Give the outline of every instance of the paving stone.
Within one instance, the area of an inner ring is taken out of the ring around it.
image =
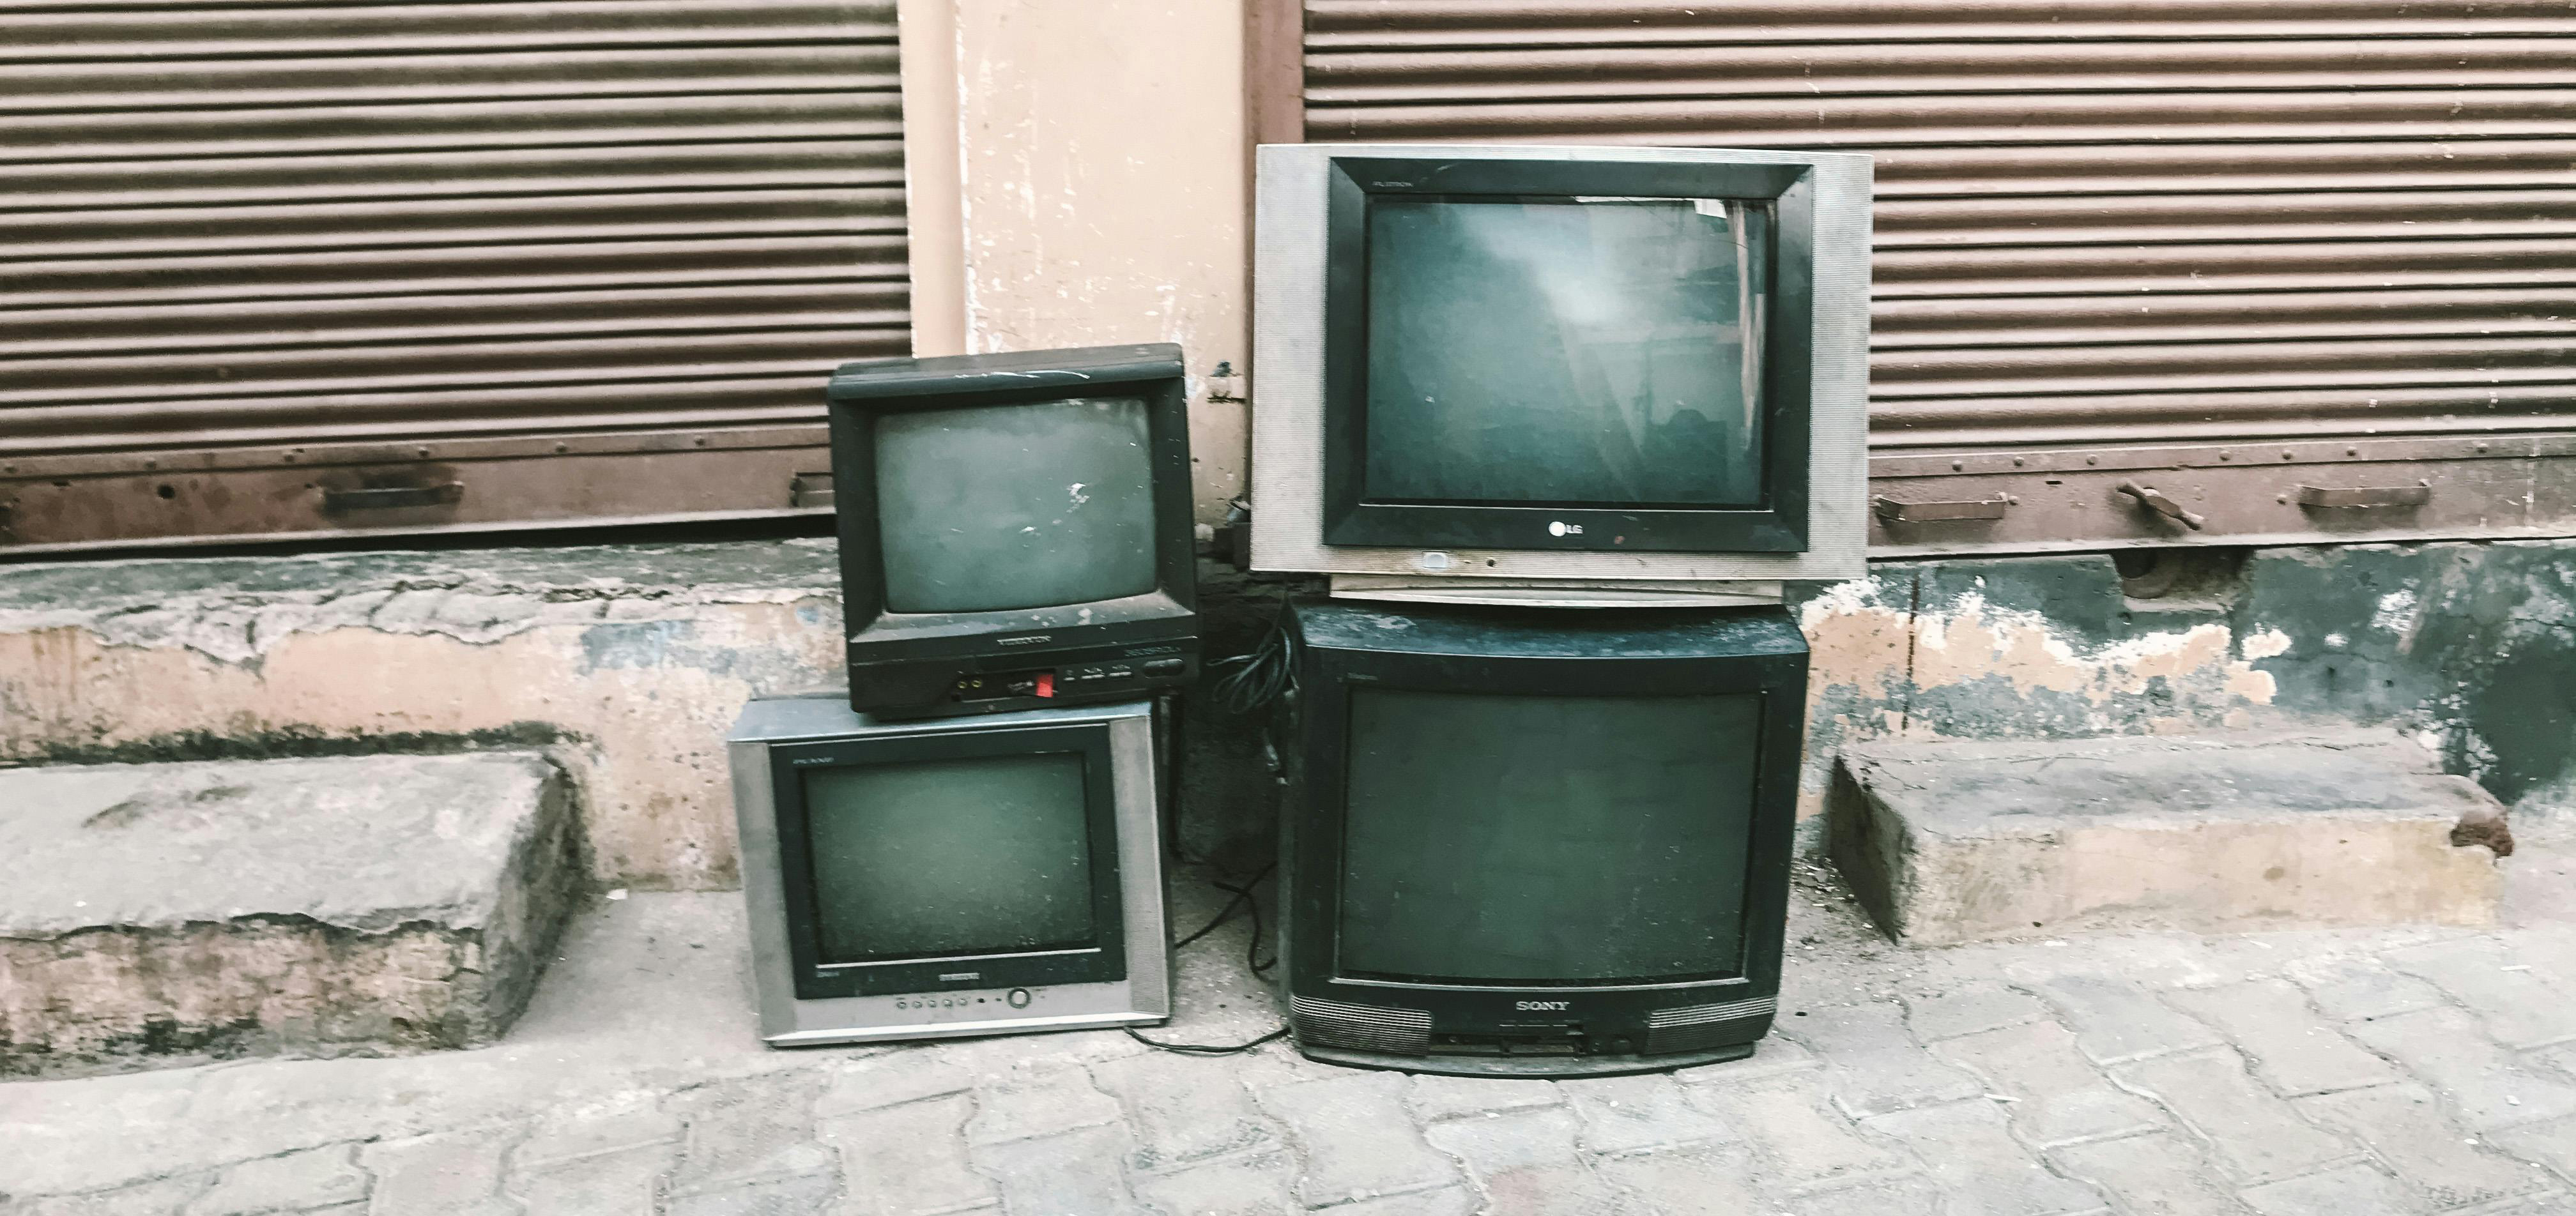
[[[1876,1116],[1866,1122],[1868,1127],[1894,1135],[1908,1144],[1944,1192],[1944,1210],[1962,1216],[2045,1216],[2106,1210],[2106,1201],[2090,1186],[2056,1174],[2011,1136],[1995,1103],[1978,1099]]]
[[[1929,996],[1909,998],[1905,1003],[1908,1024],[1916,1037],[1925,1043],[2013,1026],[2048,1018],[2049,1008],[2032,995],[1992,982],[1972,982]]]
[[[1361,1200],[1330,1207],[1331,1216],[1471,1216],[1478,1213],[1481,1201],[1476,1192],[1464,1185],[1451,1185],[1425,1190]]]
[[[1559,1086],[1581,1123],[1580,1146],[1591,1152],[1618,1153],[1700,1141],[1739,1139],[1723,1121],[1690,1104],[1679,1083],[1664,1075],[1562,1081]]]
[[[1974,1078],[1941,1062],[1915,1043],[1905,1028],[1900,1009],[1892,1004],[1874,1004],[1812,1010],[1790,1033],[1824,1060],[1835,1098],[1847,1114],[1858,1117],[1978,1096],[1983,1088]]]
[[[999,1200],[993,1186],[969,1166],[964,1130],[975,1108],[968,1095],[957,1094],[818,1121],[819,1141],[837,1151],[844,1196],[842,1211],[869,1216],[953,1211]]]
[[[1297,1170],[1294,1159],[1282,1149],[1212,1161],[1204,1161],[1162,1174],[1135,1179],[1134,1191],[1145,1206],[1166,1216],[1281,1216],[1306,1210],[1293,1199],[1292,1189]]]
[[[1618,1206],[1620,1194],[1582,1160],[1577,1151],[1578,1120],[1564,1107],[1535,1107],[1479,1118],[1452,1120],[1432,1125],[1424,1132],[1431,1145],[1460,1159],[1485,1197],[1488,1216],[1551,1216],[1558,1213],[1608,1213]]]
[[[2427,980],[2477,1014],[2495,1039],[2511,1048],[2523,1050],[2576,1040],[2576,983],[2560,984],[2514,954],[2500,938],[2471,938],[2392,952],[2385,956],[2392,967]]]
[[[1777,1209],[1785,1216],[1924,1216],[1942,1211],[1944,1198],[1930,1179],[1918,1176],[1873,1179],[1859,1184],[1805,1194],[1782,1202]],[[1731,1212],[1712,1212],[1709,1216],[1736,1216]]]
[[[1695,1086],[1689,1091],[1694,1102],[1714,1111],[1730,1126],[1746,1134],[1779,1168],[1764,1175],[1784,1190],[1819,1185],[1856,1176],[1911,1169],[1917,1165],[1897,1144],[1856,1128],[1834,1109],[1820,1077],[1795,1074],[1726,1086]]]
[[[983,1144],[1047,1135],[1119,1122],[1122,1113],[1116,1101],[1094,1085],[1089,1074],[1081,1068],[1063,1066],[985,1086],[976,1091],[977,1111],[966,1127],[968,1143]]]
[[[214,1185],[191,1201],[184,1210],[190,1216],[241,1216],[278,1211],[296,1211],[364,1200],[368,1194],[369,1178],[355,1163],[352,1145],[334,1145],[240,1163],[220,1172]]]
[[[2370,1145],[2400,1178],[2430,1199],[2436,1208],[2448,1208],[2548,1189],[2555,1182],[2546,1170],[2511,1159],[2482,1146],[2444,1118],[2437,1097],[2420,1085],[2405,1083],[2302,1098],[2293,1104],[2309,1118]]]
[[[1821,1068],[1821,1061],[1811,1052],[1793,1040],[1776,1032],[1760,1040],[1753,1055],[1742,1059],[1686,1068],[1670,1074],[1685,1084],[1716,1084],[1745,1081],[1788,1073],[1810,1071]]]
[[[542,1119],[509,1156],[514,1168],[522,1171],[554,1162],[655,1145],[676,1145],[686,1130],[680,1118],[662,1110],[630,1106],[618,1106],[594,1110],[557,1111]]]
[[[2163,1005],[2139,985],[2095,975],[2072,975],[2050,978],[2039,985],[2042,995],[2061,1012],[2067,1024],[2075,1031],[2080,1049],[2096,1063],[2110,1065],[2219,1044],[2220,1039],[2210,1028]]]
[[[831,1211],[839,1180],[827,1171],[728,1182],[669,1198],[662,1210],[668,1216],[820,1216]]]
[[[371,1216],[463,1216],[467,1214],[516,1212],[516,1205],[500,1197],[504,1157],[524,1134],[520,1129],[509,1127],[437,1134],[365,1146],[358,1161],[375,1176],[371,1200]]]
[[[2073,1033],[2054,1022],[2039,1021],[1957,1037],[1934,1044],[1934,1052],[1979,1074],[1993,1093],[2010,1099],[2004,1110],[2016,1130],[2031,1144],[2042,1146],[2131,1134],[2159,1128],[2164,1122],[2152,1105],[2112,1084],[2078,1051]]]
[[[811,1112],[823,1078],[806,1073],[785,1073],[698,1087],[675,1094],[663,1109],[683,1120],[685,1131],[680,1162],[669,1178],[667,1193],[679,1196],[760,1178],[827,1171],[836,1166],[832,1152],[816,1142]]]
[[[2146,1092],[2175,1113],[2211,1147],[2211,1155],[2241,1180],[2251,1182],[2308,1173],[2356,1155],[2357,1148],[2302,1121],[2286,1101],[2264,1090],[2246,1071],[2241,1059],[2229,1051],[2213,1051],[2145,1060],[2114,1070],[2125,1086]]]
[[[1479,1116],[1496,1111],[1557,1104],[1563,1100],[1552,1082],[1544,1080],[1493,1078],[1472,1078],[1422,1074],[1411,1077],[1405,1091],[1405,1103],[1418,1119],[1428,1122],[1460,1117]]]
[[[2197,1145],[2178,1133],[2158,1132],[2136,1136],[2061,1146],[2047,1154],[2066,1175],[2083,1180],[2118,1199],[2135,1216],[2243,1216],[2244,1208],[2223,1185]]]
[[[1342,1076],[1275,1087],[1255,1094],[1260,1106],[1284,1123],[1304,1165],[1295,1192],[1303,1203],[1315,1207],[1366,1197],[1431,1189],[1463,1181],[1454,1161],[1428,1145],[1399,1100],[1406,1079],[1393,1073],[1349,1072]]]
[[[1605,1157],[1595,1161],[1595,1170],[1654,1216],[1729,1216],[1766,1211],[1752,1185],[1758,1167],[1748,1146],[1704,1142],[1656,1150]]]
[[[2312,1174],[2245,1188],[2240,1194],[2246,1203],[2265,1216],[2355,1216],[2358,1212],[2378,1216],[2398,1216],[2432,1210],[2395,1181],[2368,1164],[2356,1163]]]
[[[1254,1106],[1248,1091],[1226,1069],[1211,1069],[1205,1059],[1158,1052],[1093,1065],[1091,1072],[1095,1084],[1115,1096],[1140,1144],[1130,1167],[1147,1173],[1176,1168],[1217,1155],[1282,1145],[1278,1132]]]
[[[2419,1078],[2430,1084],[2471,1128],[2482,1131],[2576,1115],[2576,1086],[2546,1077],[2522,1065],[2489,1038],[2468,1012],[2443,1006],[2377,1020],[2350,1024],[2351,1033],[2368,1047],[2398,1061]]]
[[[2284,968],[2283,975],[2307,990],[2312,1002],[2329,1017],[2346,1021],[2374,1020],[2445,1004],[2441,991],[2422,980],[2398,971],[2376,958],[2337,958],[2311,963],[2300,963]]]
[[[13,1201],[0,1194],[0,1216],[172,1216],[212,1183],[212,1175],[194,1174],[183,1177],[162,1179],[107,1191],[29,1198]]]
[[[2399,1074],[2384,1060],[2356,1046],[2312,1010],[2303,991],[2286,981],[2269,979],[2196,990],[2181,990],[2166,994],[2168,1002],[2218,1029],[2251,1060],[2254,1071],[2276,1090],[2291,1096],[2338,1091],[2397,1080]]]
[[[2562,1190],[2508,1199],[2456,1210],[2444,1216],[2576,1216],[2576,1195]]]
[[[589,1153],[530,1167],[522,1163],[509,1188],[530,1216],[625,1216],[656,1211],[660,1180],[677,1161],[680,1146],[676,1140]]]
[[[2491,1142],[2523,1159],[2549,1167],[2571,1186],[2576,1186],[2576,1117],[2549,1122],[2529,1124],[2493,1133],[2489,1138]]]
[[[1061,1213],[1071,1216],[1126,1216],[1145,1212],[1129,1191],[1119,1163],[1133,1147],[1122,1127],[1096,1126],[1053,1135],[986,1143],[969,1150],[978,1168],[995,1179],[1002,1194],[1004,1211],[1015,1213]]]
[[[860,1061],[834,1074],[815,1105],[815,1117],[828,1118],[936,1097],[962,1093],[975,1088],[976,1075],[935,1048],[914,1047]]]

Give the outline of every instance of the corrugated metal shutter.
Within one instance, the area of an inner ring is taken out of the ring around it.
[[[1879,157],[1872,362],[1874,483],[1891,503],[1946,502],[1952,510],[1889,508],[1873,538],[1884,552],[2076,547],[2108,541],[2199,543],[2387,536],[2561,534],[2576,530],[2567,430],[2576,411],[2576,6],[2562,0],[1601,0],[1306,0],[1303,77],[1308,140],[1581,141],[1863,150]],[[2195,532],[2117,488],[2140,479],[2207,523]]]
[[[229,535],[477,527],[787,511],[795,473],[820,470],[822,379],[838,360],[908,352],[903,164],[894,4],[781,0],[574,0],[366,5],[0,0],[0,500],[0,544],[20,549]]]

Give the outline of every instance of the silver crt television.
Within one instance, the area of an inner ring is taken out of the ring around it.
[[[1420,601],[1636,606],[1776,601],[1779,580],[1857,577],[1863,573],[1871,160],[1844,153],[1560,146],[1308,144],[1260,147],[1257,162],[1252,561],[1257,569],[1330,574],[1334,595]]]
[[[751,701],[728,739],[762,1035],[773,1046],[794,1046],[1142,1025],[1167,1020],[1171,1006],[1153,709],[1146,701],[968,717],[878,723],[852,711],[845,693]]]

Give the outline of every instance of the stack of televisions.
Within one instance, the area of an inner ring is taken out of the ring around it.
[[[1278,974],[1295,1046],[1317,1060],[1467,1075],[1607,1075],[1735,1059],[1767,1032],[1777,1003],[1804,719],[1807,653],[1781,584],[1862,574],[1870,162],[1858,155],[1684,149],[1293,145],[1259,150],[1250,563],[1261,571],[1329,576],[1329,596],[1291,601],[1265,642],[1229,664],[1230,702],[1263,715],[1279,762]],[[1147,1024],[1170,1014],[1163,864],[1176,693],[1199,676],[1181,351],[1141,347],[850,364],[830,389],[852,686],[847,697],[755,701],[736,730],[733,757],[765,1035],[785,1045]]]

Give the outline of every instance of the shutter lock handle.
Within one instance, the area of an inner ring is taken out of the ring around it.
[[[2134,481],[2124,481],[2116,487],[2118,492],[2129,495],[2142,507],[2150,512],[2174,520],[2195,531],[2202,530],[2207,522],[2204,515],[2186,510],[2181,505],[2154,488],[2142,486]]]

